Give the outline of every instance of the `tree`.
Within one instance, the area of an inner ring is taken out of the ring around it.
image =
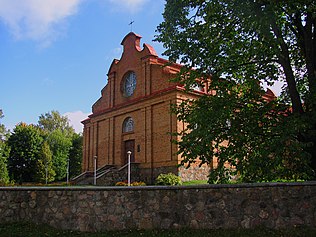
[[[8,144],[10,148],[10,152],[8,160],[8,168],[11,179],[16,181],[20,183],[25,182],[35,182],[36,166],[37,161],[39,158],[39,154],[42,147],[43,139],[41,132],[39,128],[33,125],[28,125],[24,123],[19,123],[14,129],[12,134],[8,140]]]
[[[156,39],[164,44],[166,54],[172,62],[178,61],[184,65],[177,79],[188,88],[198,83],[195,78],[205,79],[209,85],[209,92],[216,90],[216,96],[204,96],[196,101],[186,101],[178,105],[175,110],[179,120],[189,123],[188,129],[180,132],[179,152],[184,158],[183,163],[195,162],[198,157],[205,163],[210,163],[214,157],[218,159],[218,165],[210,175],[210,182],[225,182],[237,173],[244,181],[253,181],[272,180],[278,178],[296,179],[301,178],[308,179],[313,175],[311,167],[316,168],[310,160],[315,161],[316,99],[316,34],[315,30],[316,20],[316,3],[312,0],[281,1],[269,0],[249,0],[245,1],[231,0],[212,0],[204,1],[182,0],[168,0],[163,15],[165,20],[158,27],[159,34]],[[265,92],[259,84],[264,81],[270,85],[276,81],[285,81],[283,101],[269,101],[262,99]],[[227,169],[228,165],[235,169]]]
[[[60,181],[66,177],[67,173],[67,168],[69,156],[69,152],[71,148],[72,144],[72,140],[75,133],[74,130],[69,123],[67,116],[61,116],[58,111],[52,111],[40,116],[38,121],[39,127],[43,129],[46,134],[48,144],[49,144],[52,154],[53,168],[56,174],[56,180]]]
[[[2,125],[0,122],[0,141],[4,141],[5,139],[5,137],[7,133],[6,129],[3,123]],[[2,119],[4,117],[2,109],[0,109],[0,119]]]
[[[5,143],[1,142],[0,143],[0,185],[6,185],[10,183],[9,175],[7,167],[7,158],[9,154],[10,151],[8,146]]]
[[[50,150],[49,143],[48,145],[47,141],[44,141],[44,142],[41,149],[39,153],[39,158],[36,163],[36,180],[37,182],[46,183],[54,181],[56,173],[55,172],[53,168],[52,157],[52,153]]]
[[[70,137],[65,136],[65,134],[59,129],[57,129],[48,134],[47,139],[47,141],[49,145],[52,152],[52,156],[53,168],[56,174],[55,178],[59,181],[64,179],[66,177],[67,173],[67,166],[69,154],[69,150],[71,149],[72,142]]]
[[[8,135],[7,131],[4,125],[0,123],[0,185],[5,185],[9,183],[10,182],[7,167],[7,159],[9,155],[9,148],[6,144],[6,138]],[[0,119],[4,117],[2,110],[0,108]]]
[[[82,170],[82,147],[83,139],[82,135],[78,134],[75,133],[72,138],[72,144],[71,148],[69,152],[69,173],[70,177],[74,177],[80,174]]]
[[[70,136],[74,133],[74,129],[72,127],[69,123],[69,120],[67,116],[61,116],[59,112],[57,111],[52,111],[47,113],[46,113],[39,116],[39,122],[38,120],[39,127],[48,132],[52,132],[59,129],[60,130],[66,134]]]

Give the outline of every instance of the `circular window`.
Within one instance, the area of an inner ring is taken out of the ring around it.
[[[129,97],[129,96],[133,95],[134,91],[136,87],[136,76],[135,72],[128,72],[124,77],[123,79],[122,90],[125,97]]]

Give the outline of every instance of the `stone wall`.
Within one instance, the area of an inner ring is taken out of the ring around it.
[[[200,168],[199,165],[193,164],[188,168],[183,167],[185,166],[181,166],[177,169],[179,169],[178,175],[179,175],[182,181],[203,180],[208,180],[208,176],[210,173],[210,167],[206,165],[202,165]]]
[[[142,187],[38,187],[6,187],[0,188],[0,222],[31,221],[37,223],[46,223],[56,228],[86,231],[93,231],[125,229],[180,228],[184,227],[212,229],[217,228],[253,228],[259,226],[271,228],[290,228],[296,226],[307,226],[316,228],[316,181],[306,183],[294,183],[226,185],[212,185],[169,187],[154,186]]]

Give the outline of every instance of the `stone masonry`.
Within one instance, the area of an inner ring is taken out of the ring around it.
[[[123,229],[145,229],[192,228],[214,229],[219,228],[252,228],[260,226],[271,228],[291,228],[297,226],[306,226],[316,228],[316,182],[306,183],[249,184],[235,185],[212,185],[169,187],[163,186],[125,187],[0,187],[0,223],[23,221],[29,221],[37,223],[45,223],[57,228],[85,231],[95,231]]]

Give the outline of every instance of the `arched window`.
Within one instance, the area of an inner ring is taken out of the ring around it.
[[[134,122],[132,118],[130,117],[128,117],[124,120],[123,125],[123,133],[129,132],[133,132],[134,130]]]

